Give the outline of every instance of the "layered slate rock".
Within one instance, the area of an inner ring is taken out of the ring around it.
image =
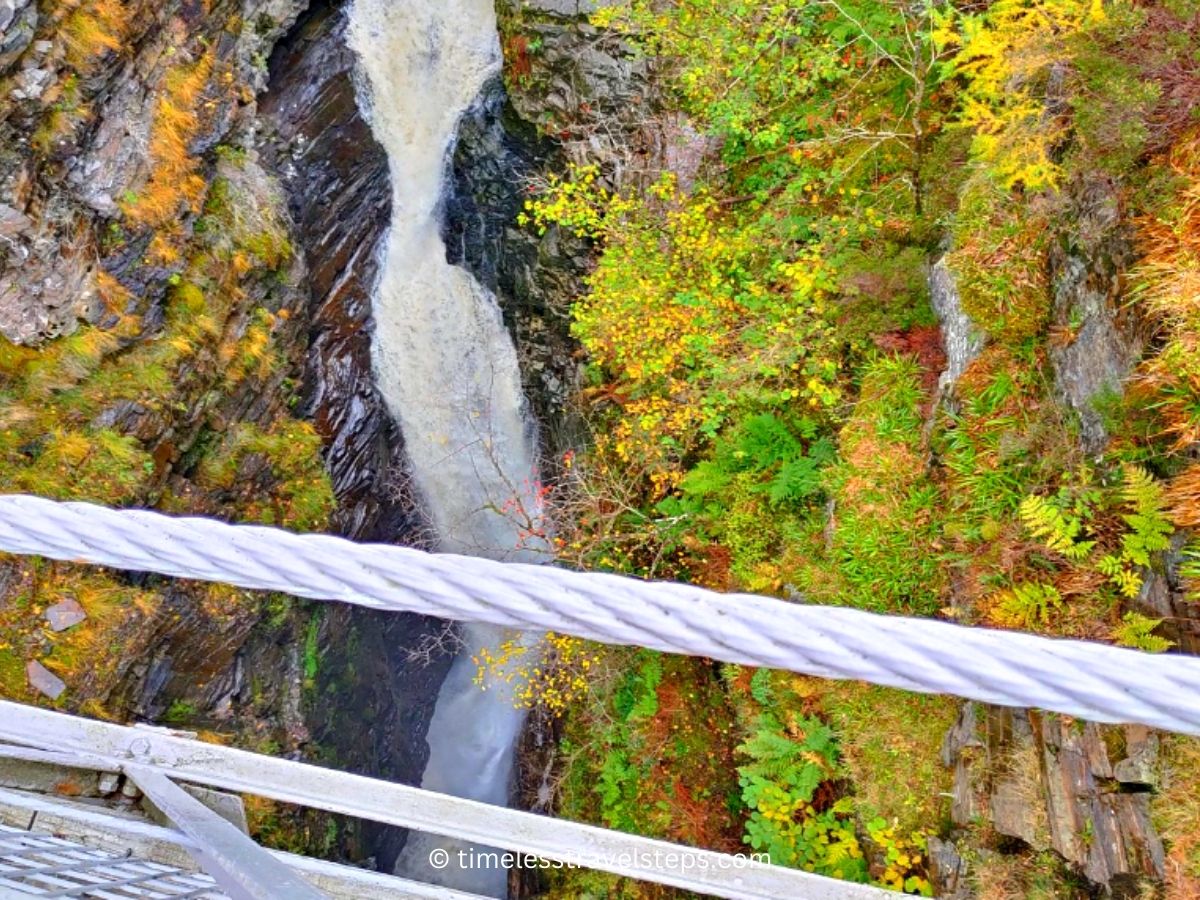
[[[30,660],[26,666],[26,674],[29,685],[33,690],[51,700],[56,700],[66,691],[66,684],[62,679],[52,673],[41,663],[35,660]]]
[[[125,235],[120,203],[142,192],[156,165],[147,151],[162,99],[164,83],[181,60],[207,58],[225,75],[222,89],[207,97],[186,152],[200,156],[208,153],[232,131],[249,107],[260,74],[258,61],[304,6],[301,0],[217,0],[210,7],[177,0],[134,0],[121,6],[119,50],[103,50],[104,41],[86,50],[86,65],[65,33],[62,8],[40,15],[35,3],[12,0],[0,5],[0,73],[8,87],[0,99],[0,234],[0,334],[18,344],[35,345],[77,329],[81,323],[104,325],[112,315],[101,297],[99,282],[107,273],[121,280],[137,297],[139,311],[148,313],[164,296],[174,269],[169,265],[146,265],[148,247],[155,236],[152,229],[136,229]]]
[[[389,481],[401,464],[402,439],[374,383],[371,370],[372,292],[379,273],[379,244],[387,230],[392,208],[387,157],[358,110],[352,77],[355,61],[343,38],[346,22],[334,4],[317,4],[275,52],[270,65],[275,75],[260,104],[260,114],[269,137],[264,154],[286,187],[290,209],[308,267],[310,347],[305,373],[305,402],[327,446],[326,461],[339,500],[338,529],[347,535],[394,537],[412,525],[402,504],[389,502]]]
[[[1110,890],[1136,890],[1141,878],[1164,878],[1164,847],[1150,819],[1149,788],[1158,777],[1157,737],[1145,726],[1101,726],[1046,713],[968,703],[945,741],[943,761],[956,769],[951,818],[958,827],[966,827],[985,816],[998,834],[1040,850],[1054,850],[1091,882]]]
[[[1062,400],[1078,414],[1081,428],[1080,441],[1086,453],[1100,452],[1109,440],[1098,404],[1107,395],[1119,396],[1143,349],[1137,323],[1117,306],[1122,276],[1135,257],[1129,225],[1122,218],[1118,188],[1108,177],[1098,176],[1071,187],[1068,206],[1071,223],[1061,231],[1051,248],[1049,262],[1053,301],[1053,323],[1070,339],[1050,345],[1056,388]]]
[[[86,611],[74,598],[67,598],[46,609],[45,616],[48,625],[52,631],[59,632],[64,631],[81,623],[87,619]]]

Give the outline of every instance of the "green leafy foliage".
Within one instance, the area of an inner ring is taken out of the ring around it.
[[[690,470],[679,486],[683,496],[698,501],[715,500],[719,504],[724,493],[729,490],[739,473],[752,474],[751,491],[765,494],[773,507],[813,499],[823,491],[821,469],[834,460],[833,444],[826,438],[816,438],[817,426],[811,419],[803,417],[796,421],[796,433],[774,413],[764,413],[745,420],[729,434],[715,441],[712,459],[700,463]]]
[[[837,772],[837,753],[833,732],[818,719],[803,718],[787,731],[770,715],[762,716],[752,737],[738,748],[749,760],[738,768],[743,800],[750,812],[744,841],[757,851],[768,852],[773,863],[802,868],[848,880],[867,881],[867,867],[850,816],[851,804],[841,800],[822,810],[812,806],[816,789]]]
[[[1162,10],[1088,0],[1014,0],[974,6],[833,0],[760,4],[706,0],[629,0],[595,12],[592,23],[649,58],[665,106],[712,143],[699,170],[615,186],[608,171],[571,170],[530,202],[527,225],[571,230],[595,241],[599,258],[573,326],[589,356],[588,393],[597,425],[590,470],[626,480],[619,491],[592,494],[595,509],[615,509],[644,541],[614,564],[609,540],[596,563],[635,572],[891,612],[954,616],[1006,626],[1093,639],[1109,630],[1116,641],[1160,650],[1153,620],[1120,615],[1173,534],[1161,491],[1147,470],[1120,468],[1132,460],[1173,475],[1148,405],[1138,435],[1120,435],[1100,457],[1081,451],[1078,417],[1055,394],[1056,353],[1076,338],[1081,323],[1054,304],[1059,256],[1093,253],[1078,191],[1104,170],[1131,209],[1150,153],[1178,116],[1138,55],[1146,46],[1176,74],[1194,64],[1194,41],[1175,36],[1187,59],[1167,53],[1148,25]],[[920,835],[937,831],[880,805],[861,787],[889,765],[839,724],[842,752],[857,761],[853,787],[840,782],[838,747],[822,743],[820,703],[788,701],[783,678],[726,671],[724,689],[743,697],[741,793],[749,814],[746,839],[786,863],[863,880],[866,855],[876,880],[898,890],[928,894]],[[936,382],[945,365],[928,301],[928,265],[943,252],[965,311],[987,340],[948,394]],[[1180,350],[1156,374],[1172,384],[1168,424],[1183,448],[1196,428],[1195,368]],[[1180,251],[1162,266],[1172,288],[1155,293],[1155,309],[1180,336],[1194,331],[1177,298],[1192,297],[1190,254]],[[630,731],[622,751],[604,758],[608,798],[636,821],[635,794],[621,792],[648,771]],[[1177,242],[1188,217],[1171,215],[1160,228]],[[926,819],[937,819],[936,804],[912,803]],[[1175,479],[1170,508],[1177,515],[1182,492]],[[1196,168],[1190,156],[1170,163],[1182,171]]]
[[[879,610],[905,610],[926,614],[938,608],[944,579],[934,544],[940,529],[937,486],[929,479],[922,452],[921,388],[918,368],[911,358],[883,356],[869,362],[863,371],[858,404],[840,434],[840,460],[828,470],[827,486],[835,504],[832,534],[828,544],[829,559],[836,567],[837,580],[828,580],[828,561],[822,560],[806,572],[808,590],[821,600]]]
[[[616,718],[608,738],[609,746],[600,764],[595,791],[600,800],[604,818],[609,827],[636,832],[640,816],[637,807],[640,796],[640,782],[649,775],[644,765],[634,761],[630,743],[638,722],[652,717],[658,710],[657,690],[663,674],[660,656],[648,652],[641,655],[641,665],[629,671],[614,695],[613,708]]]
[[[1084,532],[1084,517],[1088,507],[1078,508],[1078,512],[1064,511],[1058,503],[1044,497],[1033,495],[1026,498],[1020,505],[1020,518],[1030,533],[1044,543],[1048,549],[1061,554],[1069,560],[1078,561],[1086,558],[1096,545],[1096,540],[1084,540],[1080,537]]]
[[[1120,553],[1106,554],[1099,562],[1099,566],[1125,597],[1135,597],[1141,589],[1142,577],[1139,570],[1150,566],[1154,555],[1169,549],[1174,527],[1166,517],[1166,503],[1163,489],[1145,470],[1128,464],[1124,470],[1124,482],[1119,496],[1126,509],[1121,517],[1129,528],[1121,538]]]
[[[1121,623],[1113,632],[1114,640],[1121,645],[1153,653],[1162,653],[1174,647],[1174,642],[1155,634],[1155,629],[1162,624],[1163,619],[1154,619],[1130,610],[1124,616]]]

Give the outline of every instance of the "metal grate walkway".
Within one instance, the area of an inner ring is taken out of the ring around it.
[[[212,878],[204,874],[188,872],[168,865],[86,847],[48,834],[24,830],[0,824],[0,897],[95,898],[99,900],[129,900],[133,898],[204,898],[226,898]]]

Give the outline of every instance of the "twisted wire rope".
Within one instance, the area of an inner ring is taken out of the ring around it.
[[[917,692],[948,694],[1005,706],[1036,707],[1100,722],[1136,722],[1184,733],[1200,734],[1200,659],[1177,655],[1157,655],[1104,645],[791,602],[745,594],[719,594],[700,587],[523,563],[508,563],[387,545],[360,544],[327,535],[294,534],[277,529],[77,503],[62,503],[24,495],[0,496],[0,550],[275,591],[318,600],[334,600],[382,610],[409,611],[462,621],[478,621],[523,630],[554,631],[607,643],[629,645],[823,677],[853,679]]]

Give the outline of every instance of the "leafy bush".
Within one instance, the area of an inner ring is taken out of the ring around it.
[[[738,768],[743,800],[749,810],[745,840],[754,850],[768,853],[773,864],[796,867],[842,879],[862,882],[868,880],[867,866],[850,817],[851,803],[842,800],[820,809],[813,805],[816,789],[837,773],[837,754],[833,731],[817,719],[803,718],[786,731],[776,719],[764,714],[751,738],[737,749],[750,759]]]

